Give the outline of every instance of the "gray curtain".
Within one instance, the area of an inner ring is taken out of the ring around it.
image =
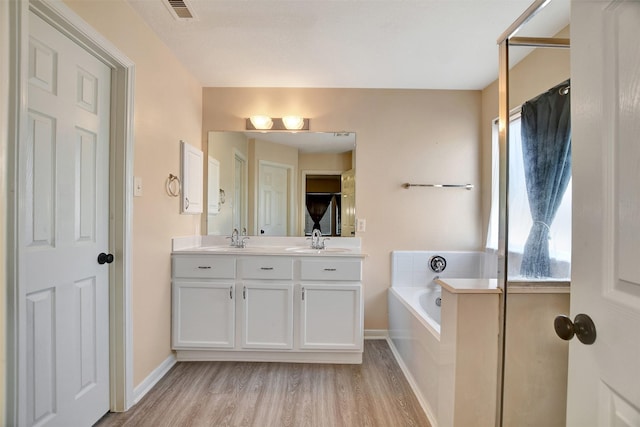
[[[520,273],[524,277],[550,277],[549,238],[550,228],[563,197],[571,176],[571,133],[569,79],[524,104],[522,108],[521,127],[521,134],[527,194],[533,222],[524,250]]]

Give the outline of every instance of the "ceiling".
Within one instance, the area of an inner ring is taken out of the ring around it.
[[[168,0],[128,0],[131,5],[201,83],[204,87],[290,87],[345,88],[442,89],[482,89],[496,79],[498,74],[498,52],[496,40],[534,0],[215,0],[186,0],[195,20],[177,20],[167,7]],[[518,34],[542,37],[554,35],[569,23],[569,0],[552,0],[550,4]],[[512,62],[519,61],[528,51],[520,47],[511,54]]]

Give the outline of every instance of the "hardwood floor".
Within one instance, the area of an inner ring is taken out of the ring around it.
[[[429,427],[429,422],[384,340],[366,340],[362,365],[231,362],[180,362],[133,408],[125,413],[109,413],[95,425],[100,427],[123,426],[181,426],[335,427],[375,426],[384,427],[406,426]]]

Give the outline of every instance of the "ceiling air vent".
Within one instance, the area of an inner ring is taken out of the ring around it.
[[[166,4],[169,10],[176,20],[193,20],[197,18],[192,11],[192,9],[187,1],[183,0],[166,0],[165,4]]]

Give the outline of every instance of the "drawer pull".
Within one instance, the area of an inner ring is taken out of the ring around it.
[[[268,271],[275,269],[272,267],[261,267],[261,270],[270,270]]]
[[[213,267],[209,266],[198,266],[198,269],[210,269]]]
[[[243,287],[243,299],[247,300],[246,299],[246,294],[247,288],[245,287],[247,286]]]
[[[302,301],[306,300],[305,299],[305,289],[306,288],[302,287]]]
[[[233,299],[233,286],[230,286],[229,291],[230,299]]]
[[[324,271],[336,271],[336,268],[325,268]]]

